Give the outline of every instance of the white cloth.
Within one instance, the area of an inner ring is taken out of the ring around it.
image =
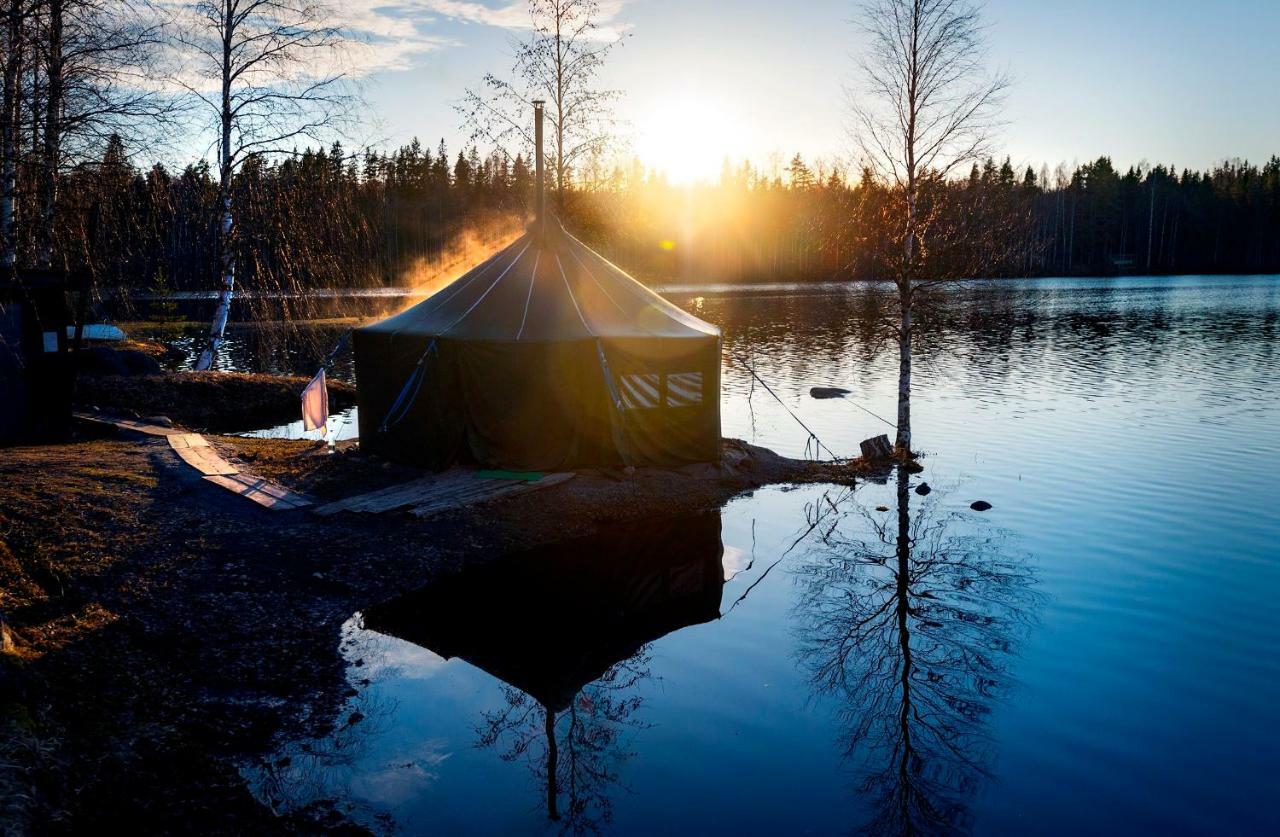
[[[328,399],[325,373],[322,368],[305,388],[301,396],[302,418],[305,431],[320,429],[322,436],[327,435]]]

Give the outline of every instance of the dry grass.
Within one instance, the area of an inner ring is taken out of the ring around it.
[[[145,520],[153,504],[157,481],[147,449],[131,442],[94,441],[73,445],[10,448],[0,460],[0,482],[5,488],[0,497],[0,568],[4,581],[0,588],[0,613],[23,615],[20,626],[13,619],[8,627],[11,645],[6,654],[12,658],[35,658],[46,650],[59,648],[113,621],[115,616],[93,602],[76,601],[68,592],[79,589],[84,579],[99,577],[111,571],[125,554],[144,547],[150,537]]]

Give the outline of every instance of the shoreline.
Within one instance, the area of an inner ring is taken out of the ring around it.
[[[0,467],[0,567],[6,580],[0,600],[6,643],[0,666],[6,685],[0,703],[0,810],[13,810],[14,823],[63,823],[70,831],[91,823],[152,831],[172,830],[198,816],[211,830],[279,833],[345,824],[330,807],[279,818],[251,796],[237,770],[282,740],[325,733],[349,690],[339,647],[341,625],[357,611],[430,582],[465,565],[594,532],[616,523],[714,508],[764,485],[854,481],[880,472],[865,463],[815,463],[791,460],[737,440],[724,440],[725,462],[670,469],[588,470],[557,486],[419,520],[405,514],[315,516],[304,510],[270,512],[203,481],[159,438],[100,432],[57,445],[8,449]],[[350,443],[329,455],[323,443],[209,436],[221,455],[267,478],[327,500],[405,481],[424,472],[363,455]]]
[[[803,278],[779,280],[775,278],[725,280],[681,281],[671,277],[651,277],[641,279],[644,285],[658,293],[687,294],[702,292],[729,293],[738,290],[757,290],[892,284],[894,280],[887,278]],[[240,292],[236,300],[282,300],[302,298],[377,300],[425,299],[435,292],[412,286],[387,285],[372,287],[318,287],[307,291],[284,294],[257,292]],[[1029,281],[1167,279],[1190,276],[1215,279],[1234,279],[1252,277],[1276,277],[1280,274],[1248,272],[1222,273],[1086,273],[996,276],[949,279],[943,281],[960,285],[987,282],[1014,282]],[[211,303],[217,301],[218,291],[179,291],[168,294],[142,293],[130,297],[134,302],[160,302]],[[208,328],[207,319],[132,319],[127,317],[120,320],[121,327],[149,328]],[[338,325],[361,321],[367,318],[336,315],[303,320],[229,320],[228,325],[296,325],[300,323]]]
[[[80,409],[131,418],[158,418],[196,430],[247,431],[296,420],[300,417],[299,398],[310,379],[302,376],[281,376],[256,373],[182,371],[135,375],[82,375],[77,379],[74,402]],[[353,384],[330,378],[327,382],[331,411],[338,412],[356,404],[356,389]]]

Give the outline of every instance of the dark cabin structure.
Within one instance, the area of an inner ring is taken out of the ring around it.
[[[61,440],[70,433],[73,378],[74,367],[69,349],[68,328],[72,319],[67,303],[67,279],[60,271],[22,271],[0,273],[0,445]]]
[[[521,470],[554,470],[584,466],[665,465],[720,460],[720,332],[660,297],[581,242],[540,209],[538,220],[514,243],[421,303],[397,315],[353,332],[362,448],[385,457],[437,469],[460,463]],[[538,207],[544,203],[539,175]]]

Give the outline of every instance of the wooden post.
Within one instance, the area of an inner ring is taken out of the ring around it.
[[[860,442],[861,455],[864,459],[872,461],[890,458],[893,454],[893,447],[886,435],[883,434]]]

